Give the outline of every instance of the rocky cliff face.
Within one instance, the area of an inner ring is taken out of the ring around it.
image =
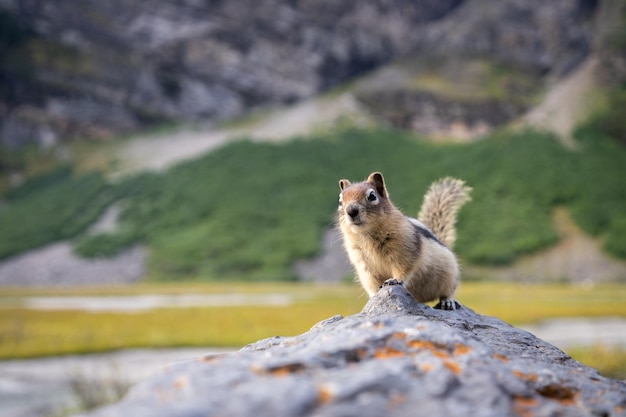
[[[122,402],[89,414],[90,417],[127,416],[272,416],[446,416],[626,416],[626,383],[601,377],[597,372],[575,361],[558,349],[526,332],[510,326],[495,318],[481,316],[466,308],[453,312],[435,310],[415,302],[401,285],[384,288],[368,303],[360,314],[344,318],[337,316],[317,324],[307,333],[294,337],[278,337],[260,341],[233,353],[194,360],[168,367],[163,373],[135,387]]]
[[[590,42],[589,21],[596,8],[595,0],[559,0],[548,2],[537,0],[365,0],[358,2],[287,0],[182,0],[174,2],[151,0],[72,1],[68,0],[0,0],[3,20],[13,31],[3,31],[0,48],[0,78],[7,87],[0,89],[0,117],[2,141],[10,146],[32,141],[48,144],[69,136],[107,137],[114,133],[132,130],[147,124],[169,120],[214,120],[237,116],[257,106],[275,103],[287,103],[308,97],[397,58],[408,55],[424,59],[434,56],[480,56],[535,74],[561,75],[577,65],[588,53]]]

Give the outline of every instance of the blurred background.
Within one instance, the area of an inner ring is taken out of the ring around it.
[[[393,201],[409,215],[416,215],[429,183],[445,175],[463,178],[473,189],[473,201],[460,212],[456,251],[463,264],[463,283],[457,298],[468,307],[528,329],[609,377],[626,379],[626,21],[626,0],[362,0],[358,2],[321,0],[108,0],[0,0],[0,414],[7,416],[63,416],[119,398],[130,385],[167,361],[241,346],[267,336],[300,334],[325,317],[358,313],[368,299],[354,280],[334,225],[339,179],[361,180],[376,169],[384,173]]]

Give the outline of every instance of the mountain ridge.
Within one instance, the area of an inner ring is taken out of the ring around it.
[[[562,77],[583,61],[592,46],[591,23],[599,2],[561,0],[553,2],[526,1],[425,0],[417,3],[406,0],[369,0],[353,4],[324,1],[271,1],[250,4],[244,0],[206,2],[187,0],[174,4],[160,0],[103,3],[92,0],[77,5],[69,0],[39,1],[1,0],[0,8],[14,29],[1,40],[5,45],[13,34],[21,36],[19,43],[1,49],[6,60],[0,72],[12,87],[0,97],[1,142],[10,148],[33,142],[45,147],[75,137],[107,138],[167,121],[216,120],[237,117],[262,106],[291,103],[310,97],[405,55],[429,60],[431,56],[487,57],[496,63],[512,66],[532,75]]]

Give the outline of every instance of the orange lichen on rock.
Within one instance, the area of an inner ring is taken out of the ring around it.
[[[577,389],[558,384],[550,384],[548,385],[542,386],[535,389],[537,393],[546,398],[552,400],[557,401],[563,405],[567,406],[571,405],[575,405],[579,397],[579,393]],[[537,374],[529,373],[525,373],[514,369],[513,374],[521,379],[535,384],[539,378]]]
[[[414,340],[407,343],[411,348],[422,350],[427,350],[431,352],[435,356],[444,359],[450,358],[450,354],[445,350],[445,346],[437,345],[432,342],[428,341]]]
[[[574,405],[579,395],[578,391],[575,389],[561,385],[552,384],[540,388],[536,391],[543,396],[549,399],[558,401],[564,405]]]
[[[418,365],[420,369],[421,370],[426,373],[431,371],[433,368],[432,364],[422,363]]]
[[[411,347],[417,349],[424,350],[428,350],[434,355],[442,359],[447,359],[452,357],[456,357],[462,355],[468,354],[472,349],[471,347],[460,343],[455,344],[453,349],[450,353],[450,350],[447,346],[436,344],[430,341],[414,340],[407,343]]]
[[[400,332],[396,332],[391,336],[397,339],[403,340],[406,339],[407,335],[406,333]]]
[[[285,375],[290,374],[304,370],[305,366],[299,363],[292,363],[294,364],[290,364],[273,369],[270,371],[272,374]]]
[[[514,370],[513,373],[516,376],[521,379],[532,382],[536,382],[538,379],[538,375],[536,374],[527,374],[517,370]]]
[[[455,375],[459,375],[461,372],[461,367],[456,363],[452,361],[446,360],[444,360],[443,363],[445,367],[452,371]]]
[[[471,347],[463,344],[458,343],[454,345],[454,347],[453,356],[457,356],[464,355],[468,354],[472,349]]]
[[[515,413],[521,417],[533,417],[535,414],[532,409],[539,405],[539,400],[535,398],[529,397],[522,397],[518,396],[513,398],[513,409]]]
[[[329,402],[333,399],[334,395],[333,394],[329,389],[329,388],[325,386],[322,386],[318,387],[318,401],[320,404],[324,404]]]
[[[468,354],[472,349],[471,347],[460,343],[455,344],[452,350],[447,346],[433,343],[429,341],[414,340],[408,342],[408,345],[413,348],[421,350],[426,350],[433,354],[437,358],[442,359],[444,366],[456,375],[460,374],[462,370],[461,366],[451,359],[459,356]],[[425,372],[432,370],[432,365],[423,364],[419,367]]]
[[[498,353],[494,353],[493,357],[503,362],[507,363],[509,362],[509,358],[506,356]]]
[[[285,376],[301,371],[305,369],[304,365],[300,363],[292,363],[290,364],[282,365],[269,368],[265,368],[256,366],[252,366],[251,370],[258,374],[270,374],[274,376]]]
[[[405,352],[389,347],[386,346],[375,350],[375,357],[378,359],[386,359],[405,356],[406,354]]]

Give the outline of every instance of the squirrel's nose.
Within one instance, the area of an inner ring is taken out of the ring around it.
[[[358,216],[359,212],[359,209],[357,205],[349,205],[346,209],[346,214],[352,218],[353,219]]]

